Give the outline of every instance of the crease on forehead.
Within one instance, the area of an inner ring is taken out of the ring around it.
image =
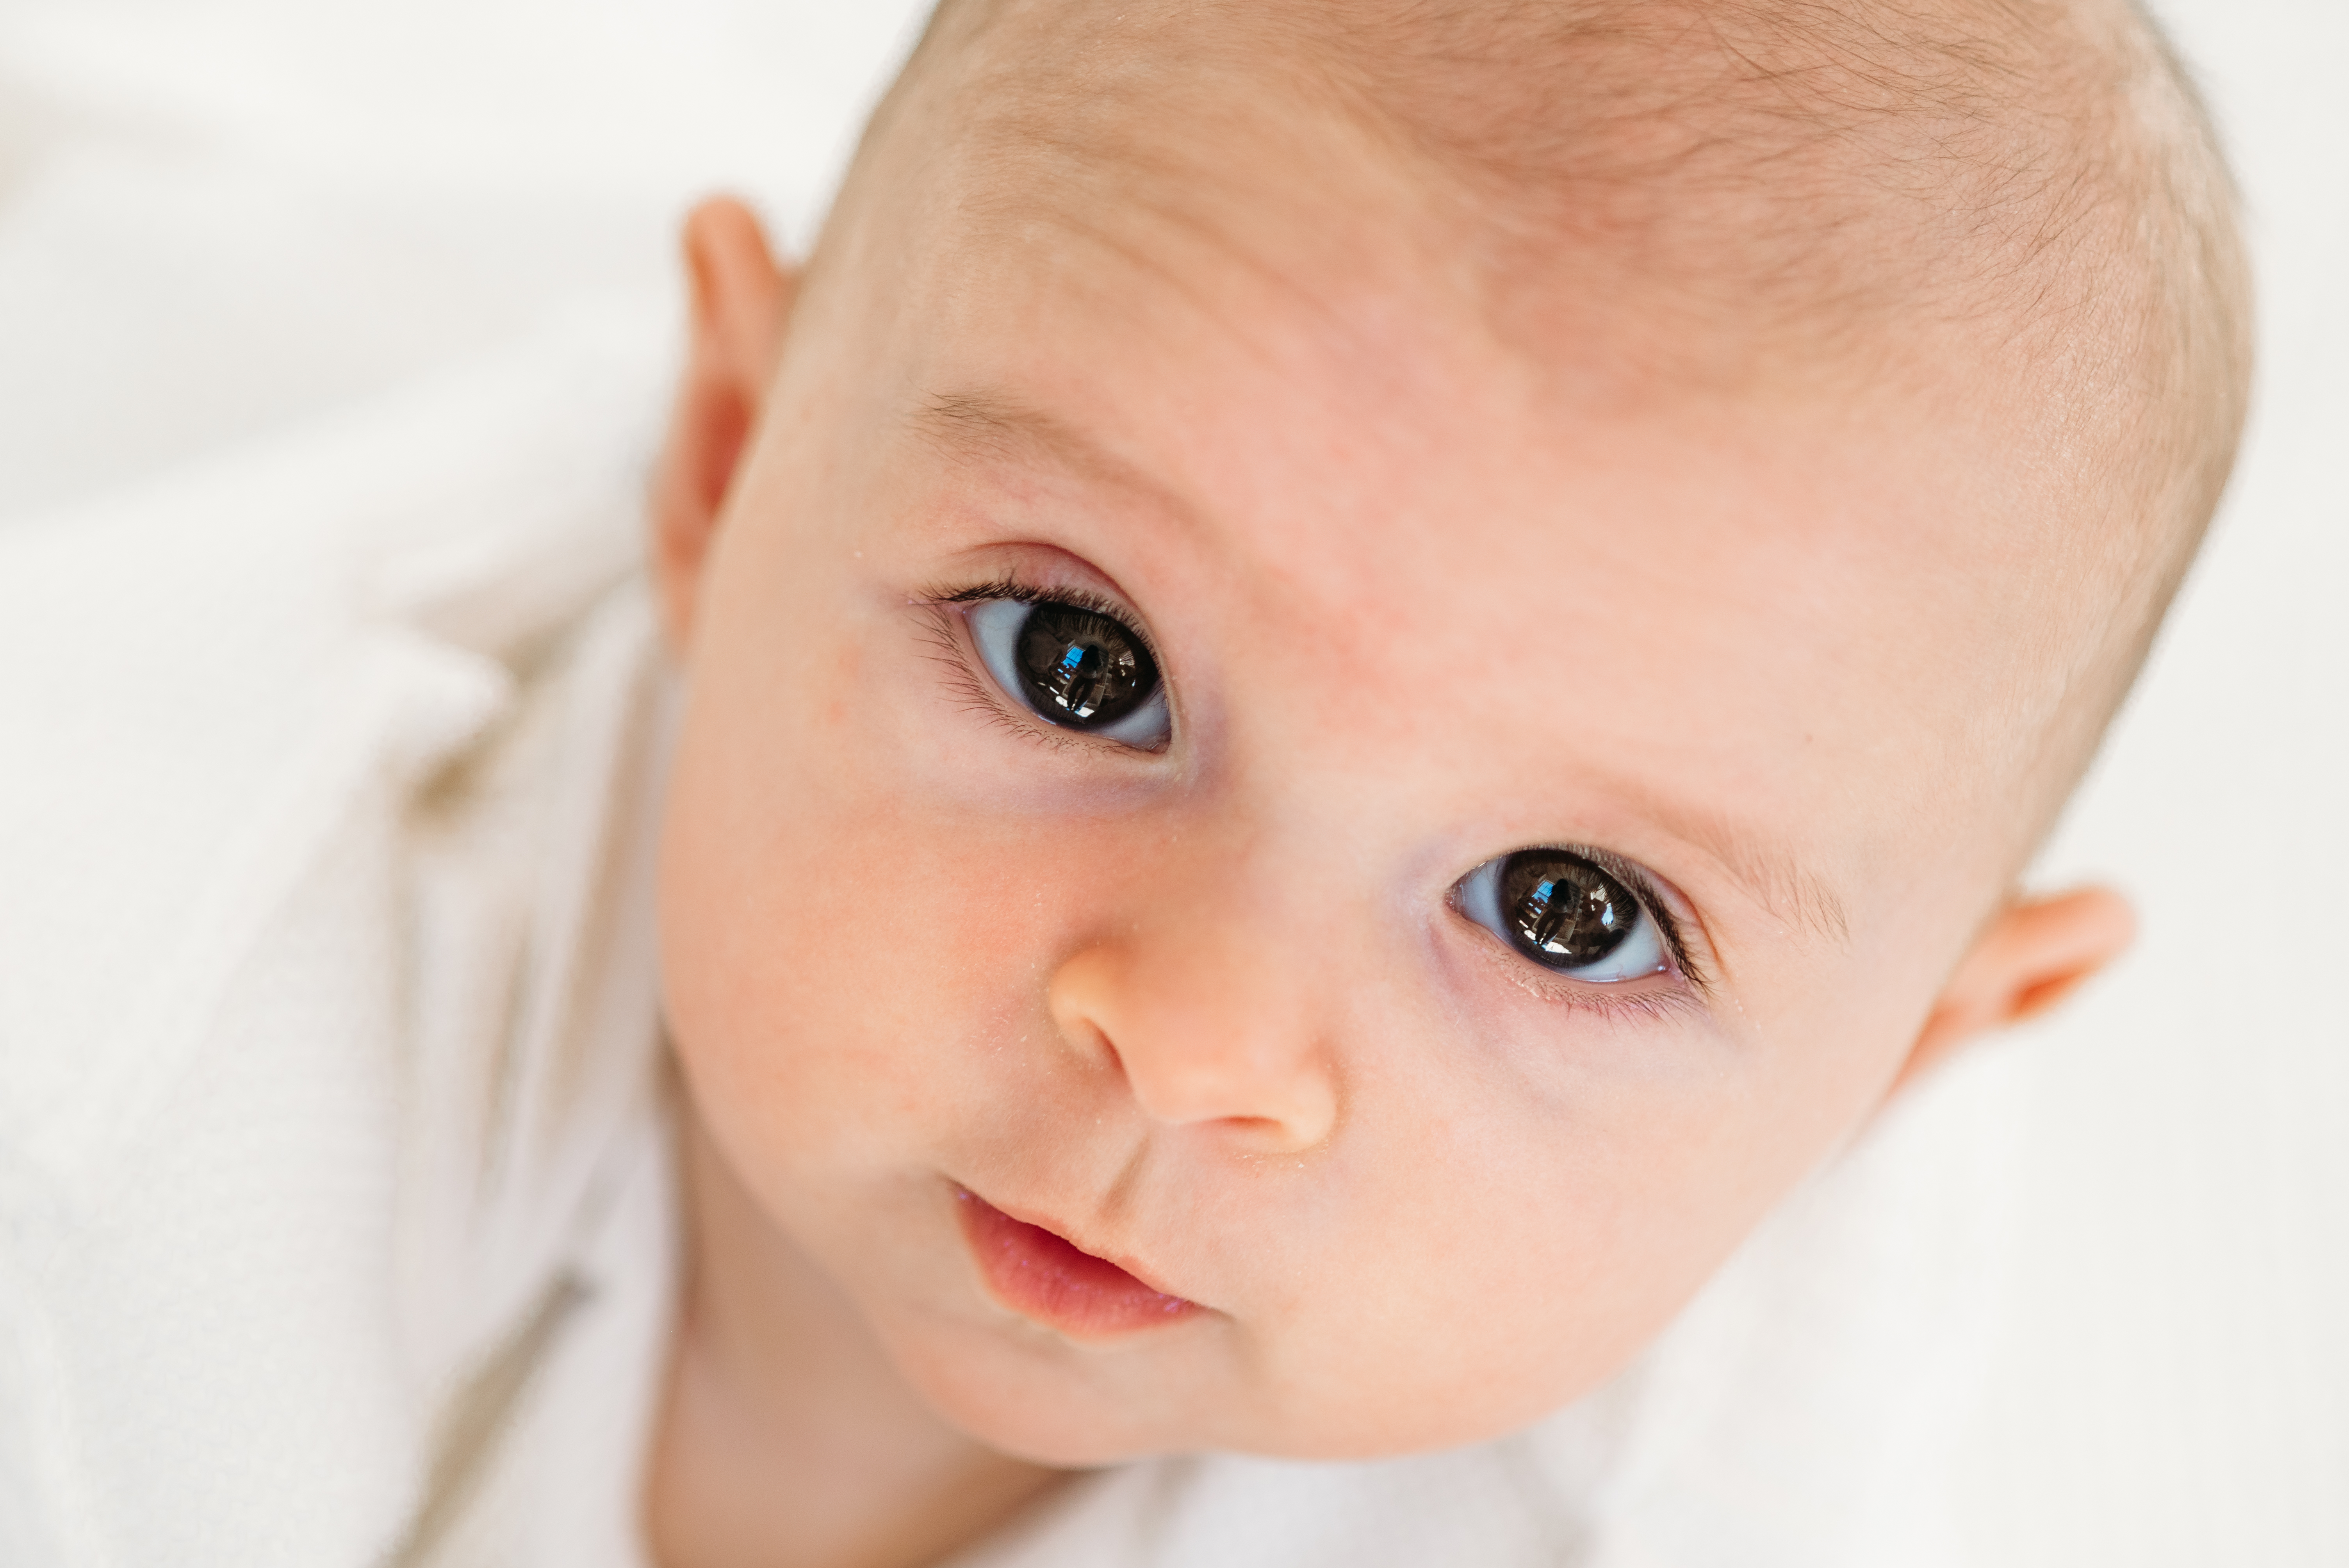
[[[989,389],[933,393],[908,412],[907,422],[913,433],[950,464],[1049,469],[1093,484],[1148,494],[1182,517],[1196,513],[1174,490],[1112,455],[1071,424],[1015,397]],[[1633,780],[1608,775],[1601,785],[1679,839],[1711,858],[1765,915],[1842,949],[1850,944],[1850,922],[1845,904],[1827,881],[1805,868],[1791,851],[1760,830]]]

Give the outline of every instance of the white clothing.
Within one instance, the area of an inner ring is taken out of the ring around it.
[[[635,1516],[647,1425],[667,1346],[675,1248],[647,880],[668,694],[636,558],[642,490],[667,351],[660,333],[583,323],[507,359],[274,449],[0,537],[0,1563],[243,1568],[641,1563]],[[1933,1564],[1949,1542],[1932,1496],[1938,1457],[1975,1377],[1996,1275],[1999,1076],[1993,1064],[1939,1085],[1790,1205],[1639,1366],[1598,1397],[1517,1438],[1444,1455],[1360,1465],[1201,1458],[1142,1464],[1086,1480],[969,1559],[970,1568],[1453,1563],[1699,1568]]]

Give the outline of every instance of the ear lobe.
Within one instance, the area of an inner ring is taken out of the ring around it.
[[[797,276],[777,266],[757,218],[737,200],[719,198],[704,201],[688,216],[682,235],[690,291],[691,327],[688,353],[652,493],[652,565],[671,643],[682,647],[691,625],[696,590],[730,486],[758,419],[777,364]]]
[[[2023,1021],[2051,1008],[2122,954],[2134,939],[2137,921],[2127,903],[2110,889],[2093,887],[2012,903],[1994,918],[1953,973],[1892,1087],[1898,1090],[1982,1034]]]

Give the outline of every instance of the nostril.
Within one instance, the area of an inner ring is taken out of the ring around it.
[[[1072,955],[1052,975],[1049,1007],[1061,1037],[1081,1057],[1112,1072],[1143,1116],[1164,1127],[1217,1126],[1224,1136],[1256,1151],[1295,1152],[1321,1143],[1336,1123],[1335,1067],[1326,1041],[1311,1029],[1282,973],[1260,961],[1245,961],[1226,948],[1203,952],[1172,941],[1143,949],[1095,948]]]
[[[1107,1033],[1097,1026],[1088,1025],[1085,1032],[1091,1036],[1091,1054],[1097,1062],[1111,1072],[1122,1077],[1126,1075],[1125,1062],[1115,1043]]]
[[[1325,1140],[1326,1131],[1320,1136],[1314,1136],[1309,1123],[1302,1119],[1295,1122],[1264,1117],[1227,1118],[1226,1124],[1234,1145],[1244,1152],[1257,1155],[1289,1156],[1303,1153]]]
[[[1097,949],[1081,953],[1063,962],[1049,982],[1047,1006],[1057,1032],[1073,1051],[1089,1060],[1123,1071],[1123,1058],[1106,1022],[1113,1016],[1119,991],[1117,974],[1109,954]]]
[[[1295,1055],[1268,1061],[1242,1053],[1205,1052],[1172,1059],[1156,1054],[1126,1057],[1125,1081],[1136,1105],[1150,1120],[1167,1127],[1212,1128],[1235,1143],[1254,1152],[1293,1153],[1322,1142],[1334,1124],[1336,1099],[1328,1077],[1312,1060]]]
[[[1121,1053],[1107,1031],[1088,1016],[1056,1019],[1061,1036],[1075,1055],[1092,1066],[1122,1075],[1125,1068]]]

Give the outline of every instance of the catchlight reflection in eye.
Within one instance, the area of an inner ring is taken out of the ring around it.
[[[1586,982],[1611,984],[1664,971],[1670,967],[1665,941],[1655,917],[1623,882],[1590,860],[1560,849],[1526,849],[1480,864],[1459,886],[1458,905],[1463,913],[1543,967]]]
[[[1026,601],[1008,598],[981,601],[967,613],[973,641],[990,676],[1005,693],[1050,723],[1146,750],[1164,745],[1171,728],[1166,694],[1156,663],[1140,634],[1113,614],[1058,600]]]

